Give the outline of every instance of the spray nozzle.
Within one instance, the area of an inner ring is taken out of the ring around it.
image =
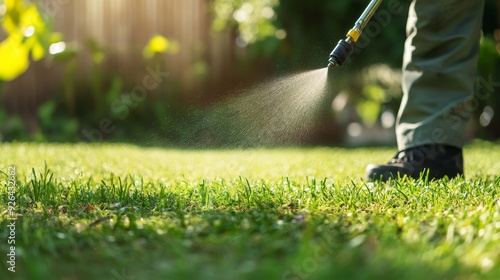
[[[346,39],[340,41],[331,53],[330,55],[328,67],[331,68],[342,65],[347,59],[353,51],[353,46],[360,36],[361,33],[383,0],[371,0],[367,7],[365,9],[362,14],[356,22],[354,26],[346,35]]]
[[[338,66],[341,66],[347,59],[350,56],[354,49],[352,44],[347,40],[340,40],[336,47],[333,50],[330,55],[328,67],[331,68]]]

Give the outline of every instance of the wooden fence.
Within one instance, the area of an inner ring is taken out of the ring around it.
[[[53,16],[55,21],[54,30],[62,33],[67,44],[76,46],[83,51],[78,56],[78,67],[80,75],[84,75],[92,64],[91,55],[85,46],[88,39],[94,40],[107,51],[102,66],[104,70],[118,74],[121,78],[139,81],[147,73],[141,51],[153,35],[160,34],[179,43],[180,47],[178,54],[166,56],[164,63],[168,72],[181,84],[187,100],[197,87],[197,81],[192,74],[192,64],[198,60],[209,64],[212,80],[220,80],[231,64],[230,58],[234,43],[230,31],[214,35],[210,30],[211,20],[211,0],[37,0],[42,12]],[[64,70],[62,65],[45,61],[32,64],[27,72],[16,80],[8,84],[2,98],[2,102],[10,112],[21,114],[29,126],[36,126],[36,119],[32,119],[34,111],[40,104],[52,96],[61,84]]]

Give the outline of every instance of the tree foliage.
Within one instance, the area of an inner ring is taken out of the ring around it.
[[[37,61],[45,57],[48,52],[51,45],[59,42],[63,39],[61,34],[52,32],[51,27],[47,19],[44,18],[35,4],[22,0],[4,0],[0,2],[0,19],[2,27],[7,36],[0,44],[0,61],[3,61],[0,65],[0,80],[9,81],[14,79],[25,72],[28,68],[30,63],[30,58]]]
[[[220,31],[230,26],[237,26],[239,33],[239,39],[242,45],[245,44],[254,43],[269,37],[276,36],[277,28],[274,23],[276,19],[276,15],[273,8],[279,4],[279,0],[216,0],[213,5],[214,19],[212,26],[214,31]],[[279,32],[277,37],[280,37]]]

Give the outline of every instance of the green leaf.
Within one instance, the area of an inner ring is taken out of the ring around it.
[[[74,58],[78,55],[78,53],[77,49],[71,48],[66,48],[64,51],[56,54],[52,55],[52,59],[59,62],[66,62]]]
[[[94,52],[92,56],[92,59],[94,63],[99,64],[104,60],[105,56],[104,52],[100,51],[96,52]]]
[[[385,90],[381,87],[377,85],[368,85],[363,88],[362,92],[363,96],[364,96],[368,99],[381,103],[386,101],[386,95]]]
[[[22,74],[28,69],[29,65],[30,53],[33,60],[38,61],[45,57],[46,53],[49,48],[51,38],[58,35],[51,32],[45,22],[38,9],[36,4],[31,1],[19,0],[5,0],[5,13],[1,19],[2,26],[8,36],[4,41],[0,43],[0,80],[10,81]]]
[[[381,107],[380,103],[372,100],[366,100],[357,104],[356,109],[363,121],[366,125],[370,126],[375,124],[379,115],[381,108]]]
[[[51,44],[59,42],[64,41],[63,39],[63,35],[61,33],[57,32],[54,32],[49,35],[49,44]]]
[[[53,119],[53,115],[55,111],[56,107],[56,103],[52,100],[53,101],[49,101],[40,106],[40,108],[38,110],[38,115],[43,125],[47,125],[50,124],[51,120]]]
[[[21,29],[24,31],[26,28],[31,26],[35,28],[35,32],[41,34],[39,33],[44,33],[46,30],[46,26],[35,4],[31,4],[22,12],[21,21]]]
[[[105,56],[105,55],[102,45],[101,47],[97,41],[93,39],[89,39],[87,42],[87,46],[90,50],[92,54],[92,60],[95,64],[99,64],[104,60]]]
[[[28,68],[29,64],[29,56],[28,58],[29,51],[26,45],[19,41],[14,37],[10,37],[0,43],[0,80],[9,81],[14,79],[25,72]]]
[[[41,44],[37,41],[36,41],[32,48],[32,56],[34,61],[38,61],[43,58],[45,57],[45,50]]]
[[[2,22],[2,26],[9,35],[15,35],[19,36],[20,34],[19,26],[21,21],[21,16],[22,12],[25,8],[24,1],[16,0],[5,0],[6,12]]]

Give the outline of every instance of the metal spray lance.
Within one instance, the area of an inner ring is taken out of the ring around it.
[[[330,55],[328,67],[331,68],[342,65],[352,53],[354,49],[354,45],[359,38],[362,31],[365,27],[377,9],[381,5],[382,0],[372,0],[368,5],[362,14],[356,22],[353,28],[349,30],[346,35],[346,39],[342,39],[333,50]]]

